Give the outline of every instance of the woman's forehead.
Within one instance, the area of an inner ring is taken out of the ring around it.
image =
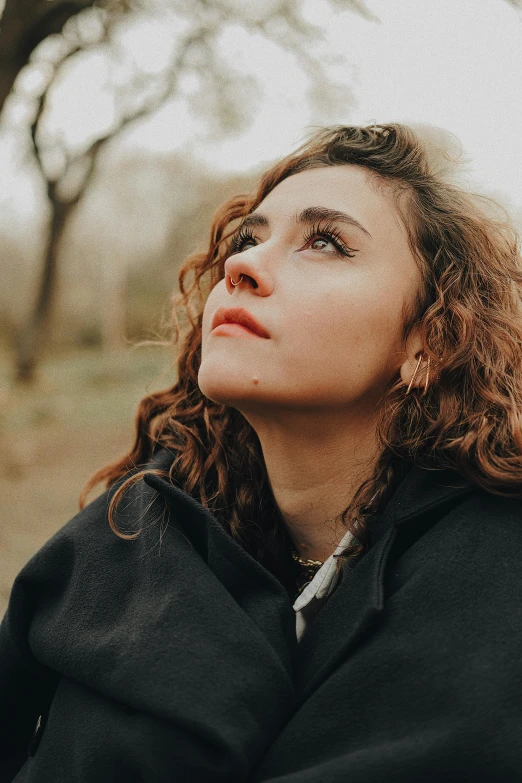
[[[318,206],[350,214],[365,227],[373,237],[374,232],[396,230],[402,233],[392,186],[386,187],[386,182],[365,167],[354,164],[342,164],[333,166],[324,166],[301,171],[286,178],[273,188],[256,208],[254,213],[266,216],[270,221],[283,218],[293,219],[302,210]]]

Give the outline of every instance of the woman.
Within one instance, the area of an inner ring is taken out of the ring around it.
[[[0,632],[1,742],[5,781],[198,781],[315,782],[519,781],[522,777],[522,618],[520,613],[522,536],[522,274],[516,234],[483,200],[450,183],[435,156],[410,127],[397,125],[325,128],[264,175],[255,194],[231,199],[216,214],[207,252],[189,257],[180,273],[180,300],[190,318],[179,349],[179,379],[171,389],[145,397],[138,410],[136,443],[129,455],[95,474],[86,491],[103,479],[109,488],[61,530],[19,572]]]

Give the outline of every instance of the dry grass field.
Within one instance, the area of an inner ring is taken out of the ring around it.
[[[132,441],[136,404],[147,392],[170,385],[175,378],[171,357],[165,348],[132,349],[110,356],[89,352],[47,362],[43,365],[38,382],[30,389],[14,389],[10,386],[8,365],[4,362],[0,367],[1,390],[0,413],[0,619],[5,611],[14,578],[30,557],[62,526],[78,511],[78,496],[85,482],[97,468],[123,453]]]

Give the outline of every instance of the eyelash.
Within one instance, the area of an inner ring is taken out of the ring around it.
[[[339,231],[333,224],[329,222],[321,226],[320,222],[311,226],[304,236],[305,241],[305,245],[309,244],[312,240],[320,238],[327,239],[336,249],[341,255],[352,258],[355,256],[356,250],[348,246],[342,239]]]
[[[339,230],[334,227],[332,223],[327,223],[322,226],[318,223],[311,226],[304,236],[305,241],[302,249],[316,239],[325,239],[331,243],[336,249],[339,254],[351,258],[355,257],[356,250],[348,246],[341,238]],[[236,234],[232,237],[230,252],[231,255],[241,252],[246,242],[255,240],[252,230],[248,228],[240,228]]]

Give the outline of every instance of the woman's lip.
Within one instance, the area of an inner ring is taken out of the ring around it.
[[[240,324],[233,322],[226,322],[215,327],[211,332],[213,334],[228,336],[248,336],[263,339],[261,336]]]
[[[264,327],[258,323],[254,316],[244,308],[240,306],[228,307],[221,306],[217,309],[212,320],[212,328],[223,323],[237,323],[264,338],[271,337]]]

